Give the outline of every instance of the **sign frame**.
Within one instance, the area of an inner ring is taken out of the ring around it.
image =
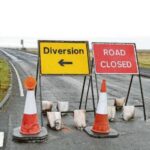
[[[136,44],[134,43],[130,43],[114,42],[92,42],[92,47],[93,49],[93,44],[97,43],[98,44],[122,44],[126,45],[124,44],[128,45],[126,44],[134,45],[134,53],[136,61],[137,69],[138,73],[134,74],[136,73],[96,73],[96,70],[95,73],[96,75],[103,74],[109,75],[113,74],[120,75],[120,74],[131,75],[131,77],[127,93],[125,104],[125,106],[127,105],[131,89],[131,87],[133,82],[133,78],[134,76],[138,76],[140,88],[142,103],[141,105],[135,105],[135,107],[141,107],[143,108],[143,112],[144,120],[145,122],[147,118],[146,111],[144,96],[142,84],[141,75],[139,66],[139,62],[137,54]],[[95,63],[95,59],[94,58],[94,63]],[[94,53],[94,48],[93,51]],[[94,57],[94,55],[92,56]]]
[[[139,67],[139,63],[137,55],[136,44],[135,43],[131,43],[117,42],[92,42],[93,58],[95,54],[94,53],[94,44],[104,44],[113,45],[111,44],[115,45],[119,45],[117,44],[124,45],[133,45],[134,49],[134,51],[135,61],[137,69],[137,73],[117,73],[119,72],[113,73],[107,73],[105,72],[101,73],[97,73],[95,68],[95,73],[98,74],[109,74],[107,75],[115,74],[113,75],[118,74],[119,76],[119,74],[134,75],[138,75],[140,72]],[[96,63],[94,58],[94,64],[96,67]]]
[[[68,76],[82,76],[84,77],[84,81],[88,75],[91,80],[91,84],[93,83],[91,73],[92,64],[90,63],[92,63],[90,59],[89,50],[90,52],[89,47],[89,42],[87,41],[72,41],[56,40],[38,40],[38,56],[36,72],[36,77],[37,85],[35,91],[35,95],[37,98],[37,91],[39,87],[39,93],[41,110],[41,114],[40,118],[41,120],[41,126],[43,126],[43,122],[42,107],[42,79],[43,76],[65,76],[63,75]],[[40,42],[51,42],[55,43],[53,42],[68,43],[84,43],[86,44],[87,56],[88,73],[89,74],[42,74],[41,69],[41,61],[40,57],[41,59],[40,50]],[[91,88],[92,96],[93,106],[93,110],[86,110],[86,112],[94,112],[95,114],[95,110],[94,95],[94,91],[92,86]],[[81,105],[82,97],[84,92],[83,87],[86,84],[83,84],[81,94],[79,108]],[[67,111],[69,112],[64,112],[67,113],[73,113],[73,111]]]
[[[38,56],[39,61],[38,59],[39,63],[40,75],[45,76],[54,76],[52,75],[57,76],[64,76],[62,75],[68,76],[69,75],[69,76],[73,75],[78,76],[86,76],[84,75],[89,76],[90,76],[91,73],[90,68],[90,62],[89,47],[89,42],[87,41],[74,41],[60,40],[38,40],[38,54],[39,58]],[[63,43],[85,43],[86,44],[87,54],[87,60],[88,70],[88,74],[69,74],[62,73],[58,74],[60,73],[56,74],[42,74],[41,69],[41,59],[40,48],[40,44],[41,42],[46,43],[47,42],[58,43],[56,42]]]

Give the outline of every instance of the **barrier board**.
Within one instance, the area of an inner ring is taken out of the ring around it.
[[[82,41],[39,41],[39,47],[40,65],[40,71],[42,75],[48,75],[52,74],[57,75],[65,74],[82,75],[87,75],[90,73],[89,68],[89,56],[88,52],[89,50],[88,46],[88,42]]]
[[[139,74],[137,61],[136,54],[135,44],[117,43],[93,43],[94,54],[95,66],[95,70],[97,74]]]

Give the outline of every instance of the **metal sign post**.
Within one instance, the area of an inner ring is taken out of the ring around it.
[[[20,42],[22,46],[22,49],[24,49],[24,41],[25,40],[21,39],[21,42]]]

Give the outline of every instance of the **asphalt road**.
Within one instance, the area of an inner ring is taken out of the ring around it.
[[[126,122],[121,119],[122,112],[117,112],[117,117],[115,122],[109,125],[114,128],[120,133],[120,137],[113,139],[97,139],[89,137],[87,134],[74,128],[73,123],[73,115],[69,114],[63,118],[63,120],[65,127],[62,131],[54,131],[48,128],[48,140],[44,143],[41,144],[31,143],[26,144],[13,142],[12,139],[12,134],[13,128],[20,126],[21,119],[23,112],[25,100],[25,96],[23,97],[20,96],[19,88],[17,78],[15,72],[12,67],[13,83],[13,87],[11,96],[8,102],[5,106],[3,110],[1,110],[0,116],[1,120],[0,125],[0,130],[5,131],[6,135],[3,149],[10,150],[15,150],[38,149],[45,150],[49,149],[56,150],[74,150],[78,149],[85,150],[95,150],[99,149],[101,150],[105,149],[118,150],[126,150],[124,149],[133,150],[148,150],[150,146],[150,121],[144,122],[142,108],[136,108],[136,114],[135,119],[129,122]],[[56,104],[57,101],[69,101],[70,105],[70,110],[77,109],[79,105],[79,102],[82,88],[83,76],[48,76],[46,77],[42,77],[42,96],[43,100],[51,100]],[[3,49],[10,56],[7,56],[0,50],[0,54],[11,62],[12,62],[16,69],[17,69],[22,81],[28,75],[36,75],[36,71],[37,57],[20,51],[9,49]],[[111,99],[117,97],[125,97],[127,93],[128,88],[130,79],[130,75],[98,75],[98,85],[100,88],[100,83],[102,79],[106,79],[107,83],[108,93],[108,98]],[[141,104],[141,97],[139,87],[138,78],[134,77],[131,93],[129,100],[129,104]],[[142,78],[143,87],[146,107],[147,117],[149,120],[150,112],[150,91],[149,93],[150,86],[150,79],[146,78]],[[92,125],[93,121],[93,113],[87,113],[87,125]],[[91,109],[92,107],[91,97],[91,93],[89,93],[88,108]],[[37,101],[37,105],[39,114],[40,114],[40,110],[39,91],[38,92]],[[47,129],[47,121],[44,116],[44,125]],[[24,93],[26,96],[26,91],[24,88]],[[95,91],[95,98],[96,96],[96,88]]]

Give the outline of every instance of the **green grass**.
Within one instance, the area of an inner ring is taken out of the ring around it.
[[[138,54],[139,66],[143,68],[147,68],[150,69],[150,51],[139,51]]]
[[[0,59],[0,101],[3,99],[6,94],[9,87],[10,81],[10,69],[9,64],[6,62],[7,61],[1,58]]]

